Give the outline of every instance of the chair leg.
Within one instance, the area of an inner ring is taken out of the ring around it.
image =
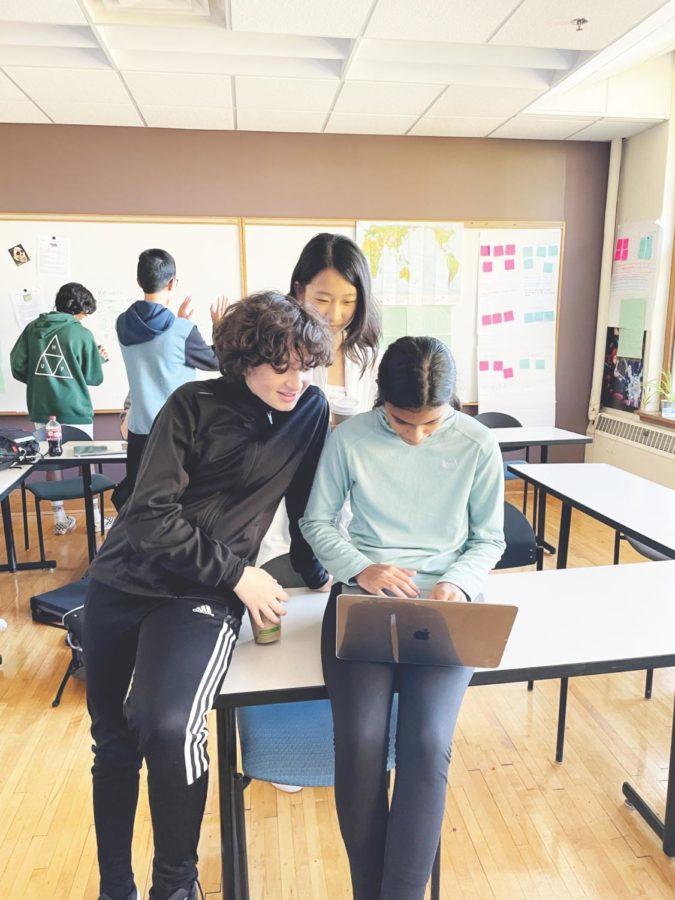
[[[21,487],[22,510],[24,539],[24,547],[26,551],[30,548],[27,512],[27,494],[25,482],[21,482]]]
[[[74,671],[72,659],[60,684],[54,699],[51,704],[53,708],[59,707],[65,687]]]
[[[616,529],[614,539],[613,564],[615,565],[619,564],[620,560],[620,544],[622,536],[619,530]]]
[[[104,495],[102,491],[99,495],[99,500],[100,522],[100,527],[101,535],[105,534],[105,527],[104,522],[105,518],[104,511]]]
[[[440,896],[440,878],[441,856],[441,841],[439,838],[439,842],[431,873],[430,896],[430,900],[439,900]]]
[[[42,563],[46,562],[46,556],[45,551],[43,529],[41,517],[41,511],[40,502],[36,495],[35,501],[38,536],[40,555],[40,560]]]
[[[527,515],[528,499],[528,483],[524,481],[524,493],[522,510],[524,515]]]
[[[652,693],[653,680],[654,670],[649,668],[646,672],[645,689],[645,699],[651,699]]]

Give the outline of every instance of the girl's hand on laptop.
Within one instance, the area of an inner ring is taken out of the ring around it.
[[[450,602],[455,601],[467,601],[467,597],[463,590],[453,583],[447,582],[438,582],[429,593],[428,599],[448,601]]]
[[[412,579],[416,571],[388,564],[372,564],[356,575],[355,579],[360,587],[369,593],[382,596],[404,597],[415,598],[419,596],[420,590]]]
[[[235,593],[248,609],[255,624],[260,628],[268,627],[270,623],[277,624],[287,611],[282,601],[288,600],[288,595],[277,581],[263,569],[248,565],[234,588]]]

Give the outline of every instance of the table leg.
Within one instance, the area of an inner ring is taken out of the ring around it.
[[[562,569],[566,568],[567,564],[569,541],[571,523],[572,509],[569,504],[563,503],[561,512],[560,527],[560,533],[557,560],[557,568]]]
[[[91,489],[91,463],[83,463],[82,468],[84,495],[88,552],[89,562],[92,562],[96,554],[97,549],[96,544],[96,533],[93,508],[93,497]]]
[[[56,560],[49,560],[33,562],[18,562],[16,558],[16,553],[9,495],[1,501],[2,518],[7,559],[7,563],[0,565],[0,572],[5,571],[15,573],[18,571],[56,568]]]
[[[559,708],[558,717],[558,723],[556,749],[556,762],[562,763],[563,759],[565,735],[566,717],[568,689],[568,678],[562,678],[560,682]]]
[[[668,776],[668,785],[664,821],[659,817],[628,782],[624,782],[622,790],[627,802],[640,814],[650,827],[662,840],[663,852],[670,857],[675,856],[675,709],[673,719]]]
[[[539,489],[537,509],[537,526],[536,530],[537,546],[537,560],[536,567],[539,571],[543,569],[543,557],[545,546],[544,536],[545,532],[546,504],[546,490],[541,486]]]
[[[248,900],[248,885],[245,835],[243,827],[243,800],[240,793],[238,800],[237,792],[242,790],[241,777],[236,774],[236,722],[234,709],[217,709],[218,754],[219,766],[219,796],[221,840],[222,888],[222,900]]]
[[[546,541],[544,533],[542,528],[541,545],[542,548],[551,555],[555,555],[557,549],[553,545]],[[548,445],[542,445],[540,449],[540,462],[544,464],[548,463],[548,453],[549,449]]]

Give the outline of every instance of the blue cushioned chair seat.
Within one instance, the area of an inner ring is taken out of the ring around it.
[[[509,472],[507,466],[517,464],[522,465],[528,464],[526,459],[510,459],[504,462],[504,476],[505,480],[511,480],[518,479],[521,477],[514,473]]]
[[[328,787],[334,784],[334,757],[333,726],[331,708],[328,699],[242,708],[237,710],[237,719],[242,755],[242,768],[245,775],[258,780],[309,787]],[[387,764],[388,770],[395,767],[394,748],[398,703],[398,698],[395,694],[391,714],[389,754]]]
[[[27,489],[41,501],[46,501],[80,499],[84,497],[83,477],[61,480],[30,483],[26,485]],[[91,489],[93,494],[97,494],[115,487],[116,483],[105,476],[98,474],[93,474],[91,480]]]

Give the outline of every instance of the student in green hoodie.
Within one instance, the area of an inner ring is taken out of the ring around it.
[[[27,385],[27,398],[28,412],[36,428],[45,424],[51,415],[55,415],[60,423],[77,426],[93,436],[93,407],[88,387],[103,383],[102,363],[108,359],[105,349],[98,347],[92,334],[80,321],[96,311],[96,301],[89,289],[78,283],[67,283],[60,288],[55,298],[55,310],[42,314],[25,328],[11,351],[10,361],[13,377]],[[61,535],[73,530],[77,521],[65,513],[63,502],[54,502],[54,534]]]
[[[340,424],[331,435],[322,454],[301,529],[317,558],[336,579],[324,615],[321,645],[324,676],[332,707],[335,742],[335,795],[339,821],[350,864],[354,900],[422,900],[439,839],[444,809],[453,730],[473,670],[466,668],[349,661],[336,658],[336,598],[344,584],[358,585],[367,594],[414,598],[427,589],[431,599],[462,603],[477,595],[486,576],[503,554],[503,464],[494,433],[455,408],[456,363],[443,343],[432,337],[403,337],[388,347],[379,366],[377,407]],[[387,799],[386,766],[392,696],[399,691],[396,743],[396,781],[390,807]],[[351,501],[350,541],[340,534],[338,517],[348,495]]]

